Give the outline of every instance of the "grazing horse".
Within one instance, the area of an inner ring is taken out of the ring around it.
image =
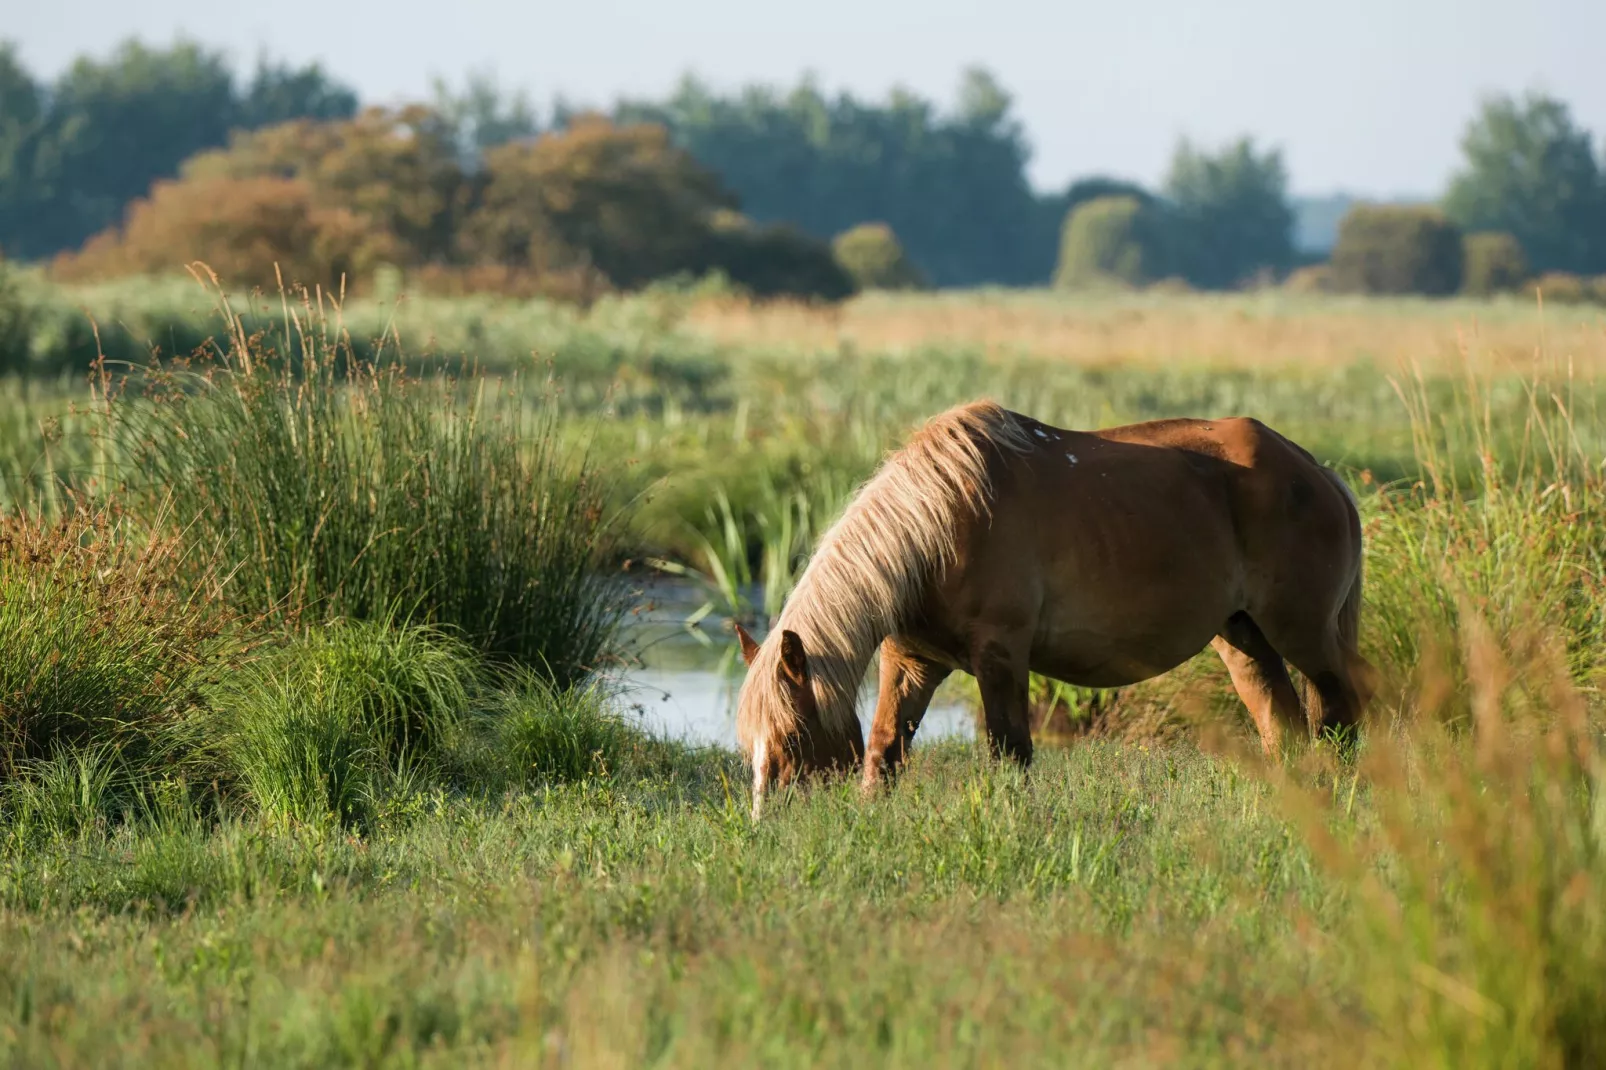
[[[978,679],[989,746],[1025,765],[1032,757],[1027,698],[1030,672],[1085,686],[1114,688],[1157,676],[1212,645],[1224,661],[1268,753],[1277,754],[1283,730],[1355,724],[1370,695],[1373,671],[1356,650],[1362,573],[1361,525],[1347,485],[1304,450],[1254,419],[1172,419],[1088,432],[1056,428],[980,400],[936,415],[878,469],[822,539],[775,626],[761,645],[737,626],[748,671],[738,698],[738,741],[752,768],[755,818],[767,787],[827,769],[862,766],[865,790],[897,772],[936,688],[956,668]],[[855,706],[858,689],[876,648],[881,652],[879,698],[866,750]],[[1290,679],[1284,658],[1308,678],[1309,718]]]

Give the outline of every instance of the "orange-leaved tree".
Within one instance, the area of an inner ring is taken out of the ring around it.
[[[337,288],[346,280],[366,274],[377,263],[393,256],[393,244],[386,235],[374,232],[349,210],[319,204],[310,185],[303,180],[273,177],[219,178],[158,182],[149,195],[130,204],[123,227],[97,234],[78,252],[59,255],[52,270],[56,277],[69,280],[171,272],[199,260],[232,284],[272,287],[280,276],[288,284]]]
[[[464,261],[528,267],[541,272],[593,268],[618,287],[631,288],[663,276],[694,268],[705,256],[714,212],[735,207],[735,201],[713,174],[671,143],[664,128],[650,124],[617,125],[598,116],[581,116],[562,131],[548,133],[533,142],[510,143],[488,151],[476,206],[463,223],[458,248]]]

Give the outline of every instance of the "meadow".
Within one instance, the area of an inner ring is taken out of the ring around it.
[[[709,288],[663,287],[581,309],[506,300],[223,296],[186,280],[51,291],[35,282],[0,405],[0,1053],[14,1066],[1178,1065],[1589,1066],[1606,1057],[1606,813],[1600,685],[1606,661],[1606,502],[1601,473],[1606,324],[1598,311],[1500,302],[1358,300],[1277,293],[1056,295],[1010,292],[862,296],[839,308],[754,304]],[[736,754],[641,731],[618,682],[635,655],[625,624],[666,574],[707,603],[686,626],[726,644],[731,616],[760,627],[782,602],[814,541],[887,448],[939,408],[983,394],[1062,426],[1097,426],[1174,414],[1258,416],[1333,464],[1360,494],[1368,541],[1363,647],[1386,681],[1360,739],[1322,739],[1265,762],[1214,655],[1117,695],[1038,687],[1051,744],[1026,776],[957,741],[924,746],[894,792],[866,801],[847,783],[788,794],[755,825]]]

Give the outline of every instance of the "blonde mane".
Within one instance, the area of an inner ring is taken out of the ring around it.
[[[838,521],[823,535],[809,563],[749,669],[738,699],[738,738],[743,752],[750,755],[755,742],[799,729],[778,672],[782,630],[792,630],[801,637],[808,657],[816,703],[824,729],[838,734],[855,728],[858,691],[875,650],[886,636],[898,630],[933,581],[957,558],[957,533],[965,520],[989,515],[992,502],[986,447],[1023,454],[1033,445],[1019,419],[993,401],[983,400],[952,408],[930,419],[863,484]]]

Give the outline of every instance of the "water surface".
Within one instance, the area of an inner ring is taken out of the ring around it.
[[[665,577],[643,585],[642,607],[629,618],[624,635],[631,661],[619,677],[624,704],[650,733],[687,742],[736,747],[735,699],[745,671],[728,617],[711,613],[689,628],[686,623],[704,602],[698,587]],[[974,715],[967,705],[944,699],[940,691],[918,731],[915,746],[939,739],[972,739],[975,735]],[[876,699],[873,669],[861,696],[858,712],[867,732]]]

